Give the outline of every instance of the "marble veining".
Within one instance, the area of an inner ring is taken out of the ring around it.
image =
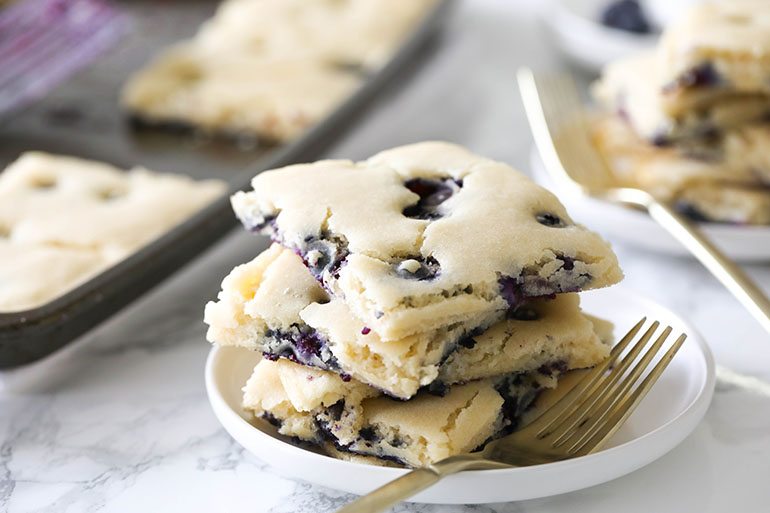
[[[228,269],[254,256],[267,242],[236,232],[166,283],[63,351],[28,368],[0,374],[0,513],[136,512],[140,511],[316,513],[332,512],[353,498],[348,494],[283,477],[239,446],[221,429],[209,408],[203,384],[203,365],[208,349],[201,320],[203,304],[214,296]],[[531,141],[515,86],[516,65],[527,61],[544,68],[561,66],[534,22],[535,1],[476,0],[460,3],[433,58],[377,103],[368,117],[332,149],[330,156],[361,158],[387,147],[428,138],[441,138],[465,144],[476,152],[513,163],[526,171]],[[471,506],[400,505],[392,511],[417,513],[654,512],[766,512],[770,506],[770,396],[722,382],[703,423],[685,442],[660,460],[632,474],[603,485],[555,497],[518,503]],[[623,286],[653,298],[692,320],[710,343],[719,364],[770,383],[770,338],[708,273],[691,260],[667,257],[614,243],[627,277]],[[770,266],[752,266],[747,269],[765,290],[770,290]]]

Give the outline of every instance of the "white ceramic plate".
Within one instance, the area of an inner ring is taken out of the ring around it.
[[[550,39],[564,56],[579,66],[587,70],[597,72],[607,63],[651,48],[657,43],[658,34],[648,34],[640,35],[604,26],[598,20],[601,11],[612,0],[548,0],[540,3],[542,21]]]
[[[679,444],[700,422],[711,400],[715,379],[713,359],[707,346],[693,327],[665,307],[617,287],[582,294],[584,310],[612,321],[616,324],[616,335],[624,333],[644,315],[672,326],[676,334],[683,331],[690,336],[658,383],[604,450],[592,455],[567,461],[522,468],[466,472],[449,477],[412,499],[416,502],[466,504],[523,500],[559,494],[588,487],[617,478],[652,462]],[[226,347],[212,349],[206,364],[205,377],[207,392],[215,414],[229,434],[245,448],[286,475],[357,494],[364,494],[404,474],[407,470],[340,461],[296,446],[281,439],[269,425],[260,422],[258,427],[249,423],[241,407],[241,389],[259,359],[255,353],[242,349]]]
[[[530,165],[535,181],[554,192],[565,205],[571,217],[597,231],[647,249],[677,256],[691,256],[686,248],[645,213],[634,209],[587,197],[567,186],[554,182],[548,174],[536,149],[533,148],[530,155]],[[700,228],[726,255],[736,261],[749,262],[760,262],[770,260],[770,226],[741,226],[713,223],[701,223]]]
[[[602,25],[599,20],[600,14],[613,0],[545,0],[540,2],[542,22],[550,37],[560,52],[574,63],[587,70],[597,72],[609,62],[653,48],[657,43],[659,33],[643,34],[636,34]],[[642,8],[653,28],[664,27],[678,20],[691,6],[705,0],[641,0]]]

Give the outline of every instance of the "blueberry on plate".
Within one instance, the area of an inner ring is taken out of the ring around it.
[[[643,34],[651,33],[651,27],[638,1],[636,0],[619,0],[611,3],[605,8],[601,15],[601,23],[606,26],[634,33]]]

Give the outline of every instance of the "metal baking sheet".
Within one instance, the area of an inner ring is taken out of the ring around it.
[[[120,3],[132,19],[130,31],[113,50],[60,86],[43,99],[10,117],[0,121],[0,165],[5,166],[25,151],[34,150],[65,154],[107,162],[123,168],[141,165],[156,171],[182,173],[197,178],[216,178],[228,181],[230,193],[247,188],[251,178],[259,171],[315,158],[349,127],[367,104],[400,73],[417,63],[429,53],[453,0],[443,0],[410,36],[386,66],[368,78],[360,88],[328,117],[296,140],[286,145],[245,147],[237,142],[203,138],[191,134],[166,132],[159,130],[133,130],[118,105],[120,87],[129,75],[165,46],[193,35],[200,24],[214,13],[216,2],[200,0],[160,3],[147,0]],[[145,247],[68,293],[43,306],[22,312],[0,313],[0,369],[12,368],[34,361],[56,350],[98,324],[160,282],[215,242],[236,225],[227,195]]]

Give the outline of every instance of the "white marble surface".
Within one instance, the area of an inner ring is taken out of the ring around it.
[[[333,511],[352,498],[339,492],[283,478],[235,444],[218,425],[205,398],[202,373],[208,347],[201,318],[203,304],[215,295],[220,279],[234,265],[254,256],[264,243],[246,234],[236,233],[166,283],[63,352],[32,367],[0,375],[5,391],[0,392],[0,511],[19,512],[145,511],[310,513]],[[449,26],[443,45],[425,67],[381,99],[370,114],[329,154],[357,158],[397,144],[437,137],[460,142],[483,154],[526,168],[531,143],[516,89],[515,66],[529,62],[542,69],[561,65],[538,31],[530,5],[510,0],[468,0],[460,5]],[[682,511],[759,513],[770,511],[770,397],[722,384],[702,425],[678,448],[649,467],[604,485],[557,497],[526,502],[467,507],[403,504],[393,511],[410,512],[678,512]],[[770,338],[698,264],[684,259],[671,259],[616,243],[616,250],[627,275],[625,286],[645,294],[690,318],[704,333],[721,365],[770,381]],[[766,290],[770,289],[770,266],[752,266],[748,270]]]

